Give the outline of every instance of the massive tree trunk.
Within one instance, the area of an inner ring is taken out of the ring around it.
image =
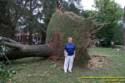
[[[77,48],[76,57],[76,62],[86,64],[90,58],[90,57],[87,50],[91,40],[91,38],[96,31],[100,29],[100,24],[99,26],[96,22],[89,18],[86,19],[79,16],[71,12],[62,12],[58,10],[54,13],[48,26],[47,32],[46,43],[45,45],[26,45],[20,44],[15,41],[8,38],[1,38],[1,42],[2,40],[4,44],[14,49],[10,50],[7,55],[9,59],[14,59],[28,57],[32,57],[30,56],[37,57],[48,57],[54,60],[57,60],[63,57],[64,45],[67,41],[67,37],[70,36],[72,36],[75,44],[76,44]]]
[[[7,49],[10,51],[6,52],[6,56],[11,60],[16,59],[28,57],[48,57],[51,53],[52,55],[52,51],[53,51],[47,44],[43,45],[27,45],[21,44],[9,38],[4,37],[0,37],[1,43],[5,45],[5,46],[10,48],[11,49]],[[5,57],[0,57],[0,61],[1,60]]]

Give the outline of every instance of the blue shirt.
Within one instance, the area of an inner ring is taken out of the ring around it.
[[[69,56],[72,56],[73,55],[76,48],[75,44],[71,43],[68,43],[65,45],[65,49]]]

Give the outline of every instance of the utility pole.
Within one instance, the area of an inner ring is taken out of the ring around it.
[[[124,10],[123,19],[123,49],[125,49],[125,8],[124,6]]]

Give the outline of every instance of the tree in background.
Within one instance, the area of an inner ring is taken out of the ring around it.
[[[120,28],[116,26],[118,26],[118,21],[122,20],[121,19],[122,14],[122,10],[118,4],[116,4],[114,0],[95,0],[95,7],[97,11],[96,20],[100,22],[106,23],[108,24],[103,27],[105,28],[103,28],[99,31],[98,32],[96,35],[96,37],[103,40],[104,42],[103,41],[103,46],[110,46],[111,42],[111,41],[115,41],[113,39],[115,35],[115,34],[120,33],[115,30],[115,29]]]
[[[106,23],[106,25],[100,30],[95,34],[97,39],[99,39],[101,41],[101,45],[103,46],[107,46],[106,47],[111,45],[111,41],[113,41],[117,44],[122,44],[122,40],[121,29],[121,24],[119,22],[121,21],[121,17],[123,13],[122,10],[118,4],[117,4],[112,0],[95,0],[95,6],[96,10],[86,10],[82,12],[82,15],[86,18],[90,18],[88,17],[96,19],[99,22]]]
[[[82,9],[81,3],[80,5],[81,0],[69,0],[67,1],[63,0],[63,2],[62,2],[64,10],[71,11],[79,15],[81,15],[81,12],[83,8]]]
[[[80,5],[80,1],[82,0],[67,0],[69,1],[63,0],[41,0],[43,4],[43,8],[42,12],[44,24],[47,29],[47,27],[49,22],[52,15],[55,11],[57,6],[55,5],[59,5],[57,3],[57,1],[59,1],[61,5],[64,10],[71,11],[77,14],[81,13],[80,12],[80,9],[78,5]]]
[[[10,13],[11,13],[9,9],[9,4],[7,0],[0,0],[0,35],[1,35],[12,38],[14,36],[13,32],[14,34],[14,30],[15,26],[13,22],[12,17],[11,18]]]
[[[0,8],[1,11],[5,11],[0,13],[2,17],[0,18],[3,19],[1,22],[3,21],[5,23],[5,22],[9,24],[8,31],[6,35],[6,33],[1,33],[2,36],[4,34],[4,36],[8,35],[9,38],[10,34],[12,34],[12,36],[10,37],[14,37],[15,31],[15,30],[18,31],[21,29],[24,29],[32,34],[32,33],[36,32],[40,33],[42,37],[43,43],[45,43],[46,33],[47,27],[49,22],[52,15],[55,11],[56,9],[57,1],[59,1],[59,0],[1,0],[0,4],[2,4]],[[69,9],[75,12],[79,12],[80,10],[76,6],[75,4],[80,2],[80,0],[70,0],[67,2],[64,0],[60,0],[60,1],[63,7],[65,10],[69,10]],[[4,28],[1,28],[1,32],[6,32],[3,30],[7,30],[7,28],[5,28],[5,25],[3,26],[3,23],[1,26],[4,27]],[[4,16],[3,15],[5,15],[6,13],[6,16]],[[4,20],[6,19],[8,19],[9,20]],[[72,4],[72,6],[69,5]]]

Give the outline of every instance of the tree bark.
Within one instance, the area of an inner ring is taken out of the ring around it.
[[[9,60],[18,59],[28,57],[49,57],[52,53],[53,49],[52,51],[52,47],[51,49],[48,44],[40,45],[27,45],[21,44],[9,38],[4,37],[0,37],[0,39],[1,43],[7,47],[11,48],[10,49],[6,54],[6,56],[7,56]],[[0,60],[3,60],[3,57],[0,57]]]

